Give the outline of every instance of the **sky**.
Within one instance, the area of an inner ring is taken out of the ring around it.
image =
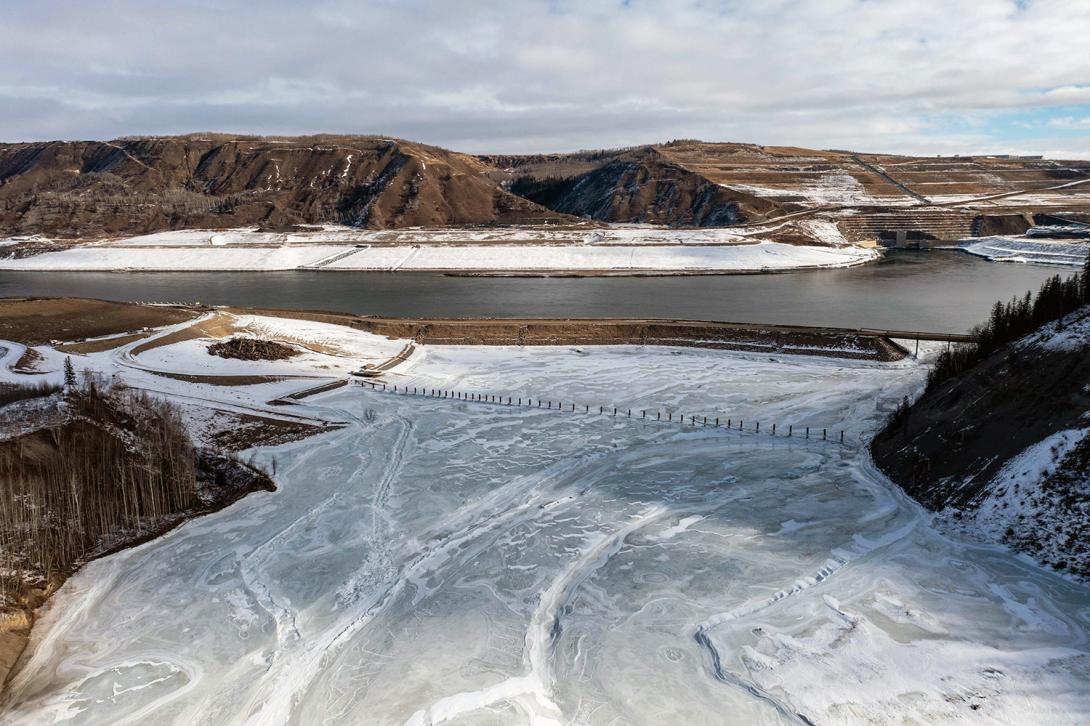
[[[545,152],[623,146],[682,138],[904,153],[1034,153],[1056,158],[1090,158],[1090,0],[642,0],[370,1],[97,0],[3,0],[0,16],[0,140],[105,139],[122,136],[217,131],[260,134],[355,133],[391,135],[470,152]]]

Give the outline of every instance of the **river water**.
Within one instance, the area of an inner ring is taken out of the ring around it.
[[[0,295],[79,296],[126,301],[161,301],[309,309],[393,316],[448,317],[627,317],[695,319],[778,324],[818,325],[960,333],[985,319],[994,302],[1037,289],[1047,277],[1074,271],[1055,267],[991,262],[956,251],[891,252],[879,262],[853,268],[756,275],[661,277],[552,278],[460,277],[437,274],[341,272],[189,273],[0,272]]]

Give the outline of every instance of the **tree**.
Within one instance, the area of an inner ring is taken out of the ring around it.
[[[1086,262],[1084,264],[1082,279],[1082,295],[1084,303],[1090,304],[1090,254],[1088,254]]]
[[[70,389],[75,387],[77,383],[76,374],[70,356],[66,356],[64,366],[64,374],[65,386]]]

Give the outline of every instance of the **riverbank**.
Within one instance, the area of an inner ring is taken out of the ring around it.
[[[264,472],[225,453],[192,446],[178,409],[166,402],[88,379],[80,388],[11,402],[2,407],[3,423],[0,427],[0,538],[0,694],[25,649],[38,611],[71,576],[90,562],[158,538],[189,519],[217,511],[256,491],[276,491],[272,479]]]
[[[907,354],[902,347],[892,342],[891,337],[933,339],[936,334],[901,331],[873,331],[802,326],[768,325],[705,321],[627,319],[463,319],[441,318],[390,318],[315,311],[288,311],[266,308],[227,308],[232,312],[295,318],[350,326],[374,334],[434,345],[530,346],[583,345],[634,345],[677,346],[797,355],[814,355],[886,361],[899,360]],[[966,336],[937,334],[942,340],[963,340]]]
[[[541,244],[433,245],[407,245],[387,246],[328,244],[268,246],[248,245],[203,247],[187,245],[141,247],[99,244],[78,246],[21,257],[0,258],[0,270],[111,271],[243,271],[260,272],[294,270],[408,272],[447,272],[464,274],[515,273],[605,275],[644,274],[739,273],[852,266],[878,259],[877,250],[850,245],[836,246],[800,245],[767,241],[748,241],[717,245],[680,244],[666,245],[545,245]]]
[[[52,340],[62,320],[67,339],[62,345],[65,352],[88,353],[141,341],[122,321],[172,321],[192,319],[216,309],[231,315],[264,316],[337,325],[392,339],[405,339],[428,345],[544,346],[555,345],[637,345],[680,346],[799,355],[816,355],[889,361],[902,359],[907,352],[889,338],[965,341],[967,336],[932,332],[894,331],[688,320],[535,318],[477,319],[453,318],[401,318],[359,315],[319,310],[290,310],[262,307],[231,307],[213,308],[197,305],[152,306],[124,305],[95,300],[40,298],[0,299],[0,338],[36,343]],[[203,323],[193,328],[207,335],[228,334],[231,329]],[[103,340],[103,314],[115,321]],[[163,342],[137,344],[135,353]]]
[[[46,587],[33,592],[22,608],[0,614],[0,703],[3,702],[9,680],[29,642],[38,609],[48,604],[49,600],[66,581],[88,563],[124,550],[136,547],[161,537],[188,521],[226,508],[250,494],[262,491],[271,492],[277,489],[269,476],[255,474],[245,485],[230,489],[202,504],[201,508],[182,512],[161,522],[153,529],[128,539],[123,538],[115,542],[110,548],[93,554],[65,573],[57,575],[50,579]]]

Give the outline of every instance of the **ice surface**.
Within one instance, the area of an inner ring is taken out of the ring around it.
[[[10,723],[420,724],[433,723],[880,723],[898,722],[1071,723],[1090,721],[1090,588],[1059,578],[1004,550],[945,537],[930,526],[930,517],[878,474],[860,443],[902,397],[920,388],[925,370],[910,360],[892,364],[665,348],[427,348],[388,383],[460,390],[689,414],[722,411],[783,426],[847,423],[849,446],[533,408],[503,407],[348,388],[307,399],[293,413],[351,422],[345,429],[259,453],[259,461],[278,460],[279,492],[249,496],[227,510],[190,522],[159,540],[90,564],[60,590],[35,627],[30,656],[11,685]],[[265,395],[246,390],[188,386],[207,398]]]
[[[1090,253],[1090,241],[1070,240],[1048,240],[1026,236],[994,236],[965,241],[959,244],[960,248],[972,254],[988,258],[993,261],[1082,266]]]

